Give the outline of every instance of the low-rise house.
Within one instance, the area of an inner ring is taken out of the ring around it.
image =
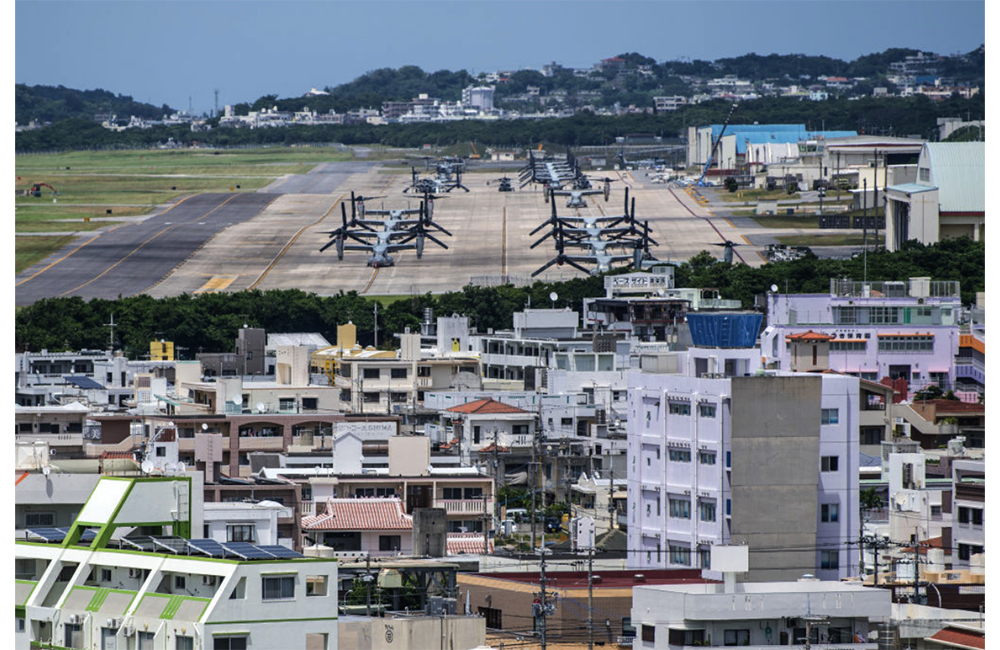
[[[331,548],[338,554],[377,556],[407,555],[413,553],[413,517],[405,512],[401,501],[398,497],[367,498],[328,498],[322,513],[302,518],[303,535],[316,544],[322,544]]]

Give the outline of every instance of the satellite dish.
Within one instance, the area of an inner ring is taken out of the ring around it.
[[[778,291],[778,287],[776,284],[772,284],[770,287],[770,289],[772,293],[776,293]]]
[[[208,426],[207,423],[202,423],[201,427],[202,431],[206,431],[208,430]]]
[[[43,466],[42,471],[43,475],[48,476],[49,476],[51,472],[51,468],[48,466]]]
[[[141,469],[144,474],[150,474],[154,468],[154,466],[152,462],[148,460],[144,460],[141,464]]]
[[[256,408],[258,412],[259,413],[265,413],[266,411],[266,406],[263,402],[259,402],[256,404]]]
[[[175,465],[177,473],[182,474],[186,472],[186,466],[184,462],[180,461]]]
[[[555,292],[551,292],[549,295],[551,301],[555,302],[558,298],[558,294]]]

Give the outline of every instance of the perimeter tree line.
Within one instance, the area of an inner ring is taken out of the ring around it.
[[[171,339],[180,349],[180,357],[189,359],[199,352],[232,352],[237,330],[245,325],[263,328],[270,332],[317,332],[335,342],[337,325],[352,322],[357,325],[360,343],[367,345],[372,342],[375,300],[352,292],[326,297],[293,289],[190,295],[158,299],[145,295],[110,300],[70,298],[44,299],[15,312],[16,351],[105,349],[109,340],[108,321],[113,313],[116,326],[116,346],[132,358],[141,358],[152,340]],[[434,308],[436,315],[464,314],[479,332],[511,328],[513,314],[528,305],[548,305],[551,291],[559,295],[558,307],[567,306],[580,312],[583,298],[604,295],[602,277],[586,277],[558,283],[538,282],[522,289],[509,285],[493,288],[467,286],[460,291],[404,297],[378,310],[379,340],[393,347],[393,334],[402,333],[407,326],[418,331],[424,307]],[[833,260],[808,256],[799,260],[769,264],[759,268],[725,265],[704,251],[676,268],[677,287],[715,287],[724,298],[739,299],[749,309],[755,295],[765,293],[772,284],[787,292],[827,293],[830,278],[863,278],[863,259]],[[976,292],[985,290],[985,244],[962,238],[925,246],[911,240],[901,251],[868,253],[867,277],[873,280],[900,280],[921,276],[961,282],[963,304],[972,304]]]

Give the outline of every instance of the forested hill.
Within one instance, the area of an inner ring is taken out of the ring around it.
[[[96,114],[114,114],[126,120],[132,115],[148,119],[161,119],[163,115],[176,112],[167,105],[158,107],[151,104],[135,101],[131,96],[112,93],[103,89],[85,90],[76,90],[60,86],[30,86],[23,84],[15,84],[15,118],[18,124],[25,125],[33,120],[41,122],[55,122],[75,118],[92,120]]]

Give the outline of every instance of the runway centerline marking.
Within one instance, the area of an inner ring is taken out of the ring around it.
[[[133,255],[151,241],[155,239],[164,233],[183,224],[175,224],[165,228],[146,240],[122,258],[109,267],[103,272],[84,283],[70,290],[60,294],[60,297],[65,296],[78,290],[88,285],[102,277]],[[233,195],[202,216],[206,217],[222,207],[238,195]]]

